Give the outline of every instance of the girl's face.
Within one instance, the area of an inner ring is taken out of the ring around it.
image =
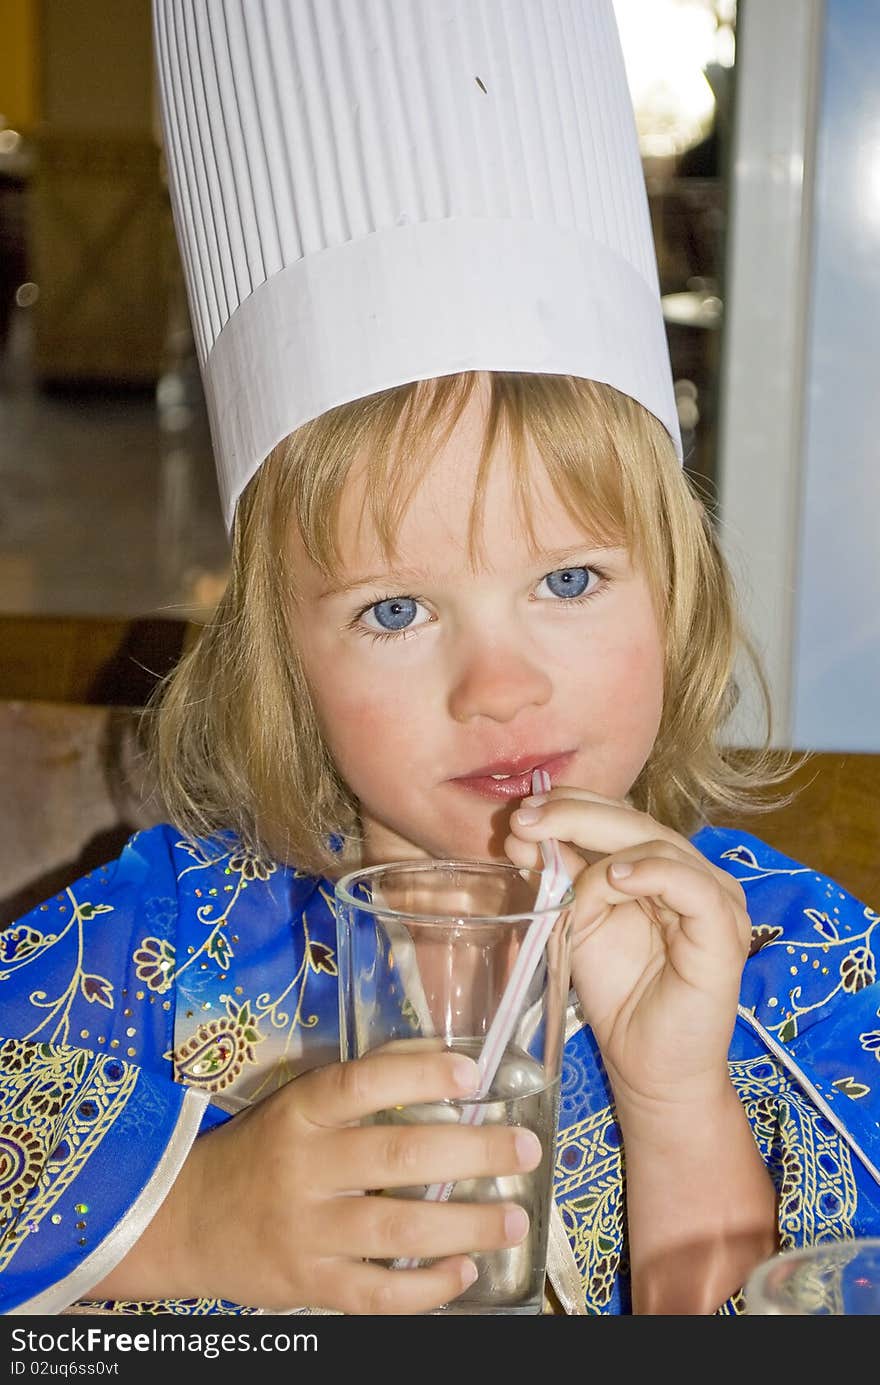
[[[468,526],[483,430],[484,393],[476,391],[416,494],[398,534],[399,560],[389,567],[365,510],[363,484],[354,470],[347,479],[340,510],[340,534],[345,570],[331,583],[307,557],[297,535],[294,555],[300,595],[292,614],[293,628],[324,735],[339,771],[359,801],[365,840],[363,864],[424,855],[502,859],[509,815],[530,788],[531,770],[545,765],[554,784],[580,787],[614,798],[624,798],[647,760],[661,720],[664,641],[644,573],[635,569],[625,548],[599,547],[558,500],[538,455],[529,448],[531,516],[539,552],[533,549],[520,521],[511,484],[512,463],[506,442],[500,439],[488,482],[482,525],[482,559],[475,572],[469,561]]]

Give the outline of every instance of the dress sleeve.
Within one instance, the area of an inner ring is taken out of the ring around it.
[[[0,933],[0,1308],[6,1314],[55,1314],[77,1301],[121,1260],[149,1223],[173,1182],[199,1130],[208,1098],[173,1081],[171,1058],[174,1014],[169,996],[179,909],[172,829],[161,826],[134,835],[117,860],[77,881]]]
[[[880,1236],[880,985],[877,980],[880,915],[830,877],[785,856],[749,833],[718,828],[704,830],[693,840],[708,858],[737,878],[745,890],[752,931],[751,953],[744,967],[736,1025],[730,1052],[731,1076],[777,1190],[779,1246],[782,1251],[827,1240]],[[735,1299],[721,1311],[738,1311]]]

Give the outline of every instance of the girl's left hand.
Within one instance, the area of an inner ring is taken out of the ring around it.
[[[713,1100],[727,1076],[727,1056],[751,932],[744,891],[735,879],[709,862],[685,838],[627,804],[581,789],[560,786],[551,790],[537,806],[528,798],[513,815],[504,851],[520,867],[541,868],[540,839],[557,838],[575,890],[571,975],[586,1019],[596,1036],[618,1104],[641,1110]],[[534,814],[532,821],[523,821],[521,809]],[[630,873],[612,873],[623,865]]]

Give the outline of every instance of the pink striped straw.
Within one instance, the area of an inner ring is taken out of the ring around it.
[[[564,867],[558,843],[552,838],[539,842],[543,865],[541,880],[534,907],[536,914],[526,933],[492,1023],[489,1028],[477,1063],[479,1080],[476,1096],[480,1100],[487,1095],[508,1044],[528,986],[559,912],[538,913],[558,905],[572,884]],[[454,1188],[454,1182],[428,1185],[424,1200],[433,1201],[448,1200]],[[461,1122],[474,1125],[482,1123],[486,1108],[476,1103],[462,1107]],[[537,769],[532,774],[532,794],[550,791],[551,783],[547,770]],[[395,1268],[412,1268],[418,1265],[418,1258],[399,1258],[393,1262]]]

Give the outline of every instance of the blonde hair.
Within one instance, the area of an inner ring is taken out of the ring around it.
[[[230,576],[218,608],[146,711],[160,793],[170,820],[186,835],[205,838],[232,829],[248,850],[292,863],[302,871],[334,875],[357,860],[358,804],[338,774],[324,742],[288,620],[297,580],[291,562],[291,524],[297,526],[308,556],[328,575],[339,568],[338,505],[354,461],[363,459],[367,504],[381,543],[391,560],[396,529],[437,447],[451,434],[481,375],[470,372],[404,385],[331,410],[292,433],[271,452],[240,499],[233,528]],[[794,772],[790,754],[771,750],[771,702],[759,658],[737,615],[733,585],[712,524],[661,423],[639,404],[609,386],[576,377],[490,373],[485,431],[470,521],[471,552],[476,546],[485,484],[498,432],[506,428],[514,461],[514,485],[524,523],[529,530],[527,438],[539,452],[561,501],[601,541],[625,542],[647,576],[666,639],[663,713],[655,745],[629,796],[634,806],[688,836],[714,812],[763,812],[774,805],[764,791]],[[753,666],[766,714],[766,743],[748,756],[726,751],[719,739],[740,692],[732,669],[739,645]],[[345,841],[341,854],[330,847],[331,834]]]

